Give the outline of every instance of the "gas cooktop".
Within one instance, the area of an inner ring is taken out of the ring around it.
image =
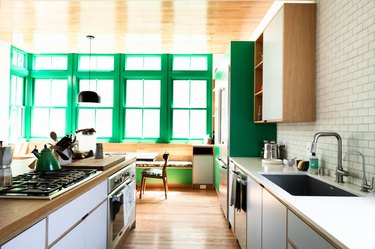
[[[63,169],[56,172],[47,172],[43,173],[37,172],[31,172],[13,177],[13,186],[6,188],[0,190],[0,198],[10,198],[33,199],[51,199],[83,183],[92,178],[101,172],[94,169]]]

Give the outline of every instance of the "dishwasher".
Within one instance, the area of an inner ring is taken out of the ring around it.
[[[246,240],[247,234],[247,175],[241,170],[237,166],[233,172],[235,176],[232,183],[232,193],[233,197],[231,200],[231,204],[233,204],[235,209],[234,214],[234,231],[241,248],[247,248],[247,238]]]

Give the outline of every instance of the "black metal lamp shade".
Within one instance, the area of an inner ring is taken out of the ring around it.
[[[100,103],[100,97],[96,92],[92,91],[81,91],[78,96],[78,102],[81,103]]]

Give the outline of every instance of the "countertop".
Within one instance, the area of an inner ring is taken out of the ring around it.
[[[360,196],[358,197],[313,197],[293,196],[288,193],[261,175],[266,172],[273,173],[280,172],[289,173],[306,174],[306,172],[298,172],[295,167],[283,166],[278,166],[262,167],[261,158],[233,157],[232,160],[237,165],[256,181],[260,183],[286,206],[321,233],[338,247],[355,249],[353,248],[372,248],[375,244],[375,239],[373,227],[375,223],[375,216],[373,213],[375,210],[375,196],[374,192],[368,193],[359,192],[360,187],[358,186],[346,183],[340,184],[334,182],[334,178],[326,176],[315,176],[318,178],[329,183],[342,188]]]
[[[136,161],[136,156],[132,154],[127,154],[124,161],[102,172],[88,181],[62,194],[51,200],[14,199],[0,199],[0,245],[1,245],[26,229],[46,217],[55,210],[64,205],[100,183],[108,179],[107,177],[124,167]]]

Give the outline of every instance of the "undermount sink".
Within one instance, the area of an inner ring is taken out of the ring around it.
[[[266,178],[292,195],[297,196],[334,196],[357,197],[357,195],[344,190],[322,181],[308,175],[286,174],[262,174],[262,176]]]

